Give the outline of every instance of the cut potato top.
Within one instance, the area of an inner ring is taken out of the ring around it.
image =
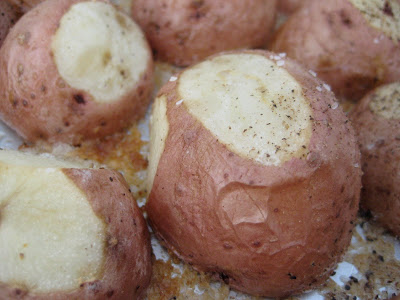
[[[379,88],[375,91],[369,104],[371,111],[380,116],[386,119],[400,119],[400,83],[396,82],[398,83],[393,83]]]
[[[378,0],[349,0],[361,13],[371,26],[381,31],[390,38],[396,42],[400,41],[400,5],[397,0],[390,0],[386,1]]]
[[[68,84],[74,88],[81,89],[93,95],[95,100],[101,102],[110,102],[118,100],[132,89],[138,82],[142,74],[147,70],[150,53],[145,39],[139,27],[127,16],[119,12],[113,6],[100,2],[82,2],[73,5],[60,21],[60,26],[53,38],[51,46],[59,73]]]
[[[180,77],[178,85],[178,92],[181,98],[175,105],[185,105],[190,113],[202,123],[220,142],[224,144],[232,151],[243,157],[254,160],[265,165],[279,165],[294,157],[302,158],[306,156],[311,135],[312,121],[312,114],[309,102],[304,96],[300,85],[285,69],[278,66],[276,61],[257,54],[242,53],[218,56],[203,62],[183,72]]]
[[[95,215],[86,196],[64,173],[62,169],[55,166],[59,163],[55,161],[40,168],[36,166],[40,161],[30,161],[29,155],[17,157],[16,161],[7,162],[7,155],[1,155],[0,162],[0,188],[2,192],[0,199],[0,259],[2,263],[0,270],[0,282],[12,285],[17,284],[35,293],[71,290],[79,287],[81,283],[98,279],[102,275],[106,240],[105,231],[106,224]]]

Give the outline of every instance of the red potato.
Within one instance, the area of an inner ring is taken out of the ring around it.
[[[12,5],[22,13],[25,13],[40,3],[44,1],[45,0],[1,0],[9,3]]]
[[[392,83],[378,88],[364,97],[354,109],[352,113],[352,119],[358,138],[362,156],[363,181],[363,188],[361,196],[361,206],[365,209],[371,211],[373,216],[382,224],[397,236],[400,236],[400,151],[400,83]]]
[[[271,45],[272,51],[285,52],[290,57],[296,60],[317,73],[319,77],[330,85],[338,98],[346,98],[352,100],[359,100],[366,92],[383,83],[390,83],[400,79],[400,3],[396,0],[383,1],[379,0],[370,1],[354,0],[322,1],[312,0],[293,14],[277,33]]]
[[[21,12],[25,13],[37,5],[46,0],[6,0],[4,1],[8,2]],[[131,4],[132,0],[110,0],[115,6],[123,11],[128,14],[130,14],[131,10]]]
[[[242,48],[253,48],[265,46],[273,30],[276,11],[276,0],[257,0],[243,1],[239,0],[227,1],[199,0],[162,1],[154,0],[135,0],[132,4],[132,16],[138,22],[145,32],[148,39],[158,58],[164,61],[180,66],[186,66],[199,61],[210,55],[221,51]]]
[[[279,0],[278,3],[278,10],[283,13],[288,14],[288,15],[293,13],[294,12],[303,5],[304,2],[308,0]]]
[[[23,16],[10,32],[0,51],[0,115],[3,120],[29,142],[45,140],[51,143],[62,142],[77,144],[83,140],[105,136],[124,129],[143,116],[149,104],[153,78],[153,62],[150,49],[140,28],[127,16],[119,12],[111,5],[101,1],[49,0],[40,4]]]
[[[160,240],[178,256],[198,270],[209,272],[235,289],[251,294],[272,297],[283,297],[319,286],[330,276],[350,242],[354,219],[357,213],[361,183],[360,155],[352,127],[330,91],[326,89],[321,81],[310,74],[293,61],[269,52],[259,51],[245,51],[216,55],[183,71],[162,88],[154,103],[151,122],[147,212],[152,226]]]
[[[151,253],[148,229],[142,214],[131,194],[127,184],[119,172],[105,169],[96,169],[42,155],[41,156],[13,151],[0,150],[0,186],[2,193],[0,200],[0,240],[0,299],[7,299],[142,299],[150,282],[151,272]]]
[[[13,7],[6,2],[2,1],[1,3],[0,1],[0,48],[8,33],[9,29],[13,26],[18,19],[19,15]]]

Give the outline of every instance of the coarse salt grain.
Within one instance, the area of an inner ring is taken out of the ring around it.
[[[317,91],[322,92],[322,90],[321,86],[318,86],[316,87]]]
[[[285,58],[287,54],[285,53],[280,53],[278,54],[281,58]]]
[[[317,73],[311,70],[307,71],[314,77],[318,76],[317,75]]]
[[[178,78],[174,76],[173,76],[168,80],[171,82],[173,82],[177,80]]]
[[[335,110],[336,109],[337,109],[339,105],[338,102],[334,102],[331,107],[331,108]]]
[[[323,86],[327,91],[331,91],[331,89],[330,85],[324,83]]]
[[[176,102],[177,107],[178,106],[182,104],[184,100],[185,99],[182,99]]]
[[[360,167],[358,163],[355,163],[354,166],[355,168],[359,168]]]
[[[286,63],[282,60],[278,60],[277,62],[277,66],[281,67],[282,66]]]

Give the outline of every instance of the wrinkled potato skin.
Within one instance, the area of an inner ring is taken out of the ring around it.
[[[22,13],[25,13],[40,3],[44,1],[45,0],[1,0],[4,1],[8,2],[12,5]]]
[[[400,188],[399,184],[400,180],[400,153],[398,150],[400,147],[400,119],[386,119],[376,114],[370,110],[369,104],[374,96],[374,91],[365,96],[355,108],[351,115],[353,124],[356,131],[362,156],[362,167],[364,174],[362,179],[363,187],[361,195],[361,206],[365,209],[369,209],[377,220],[397,236],[400,237]],[[376,145],[371,149],[367,145]]]
[[[94,211],[107,225],[108,241],[106,247],[104,269],[101,278],[92,282],[83,283],[78,289],[70,291],[41,294],[35,294],[20,288],[14,288],[0,283],[0,299],[24,299],[29,300],[52,299],[56,300],[77,299],[125,299],[129,300],[136,299],[142,299],[150,282],[151,274],[151,254],[150,239],[146,223],[123,177],[116,171],[101,169],[96,170],[90,169],[64,169],[64,173],[85,193]],[[90,176],[88,181],[88,171]]]
[[[73,88],[63,81],[57,69],[51,50],[51,40],[58,27],[60,19],[67,11],[71,5],[82,1],[76,0],[57,0],[43,2],[23,16],[10,32],[0,51],[0,110],[1,118],[20,135],[29,142],[35,142],[39,140],[45,140],[51,143],[62,142],[77,144],[83,140],[105,136],[121,130],[127,127],[144,115],[150,100],[149,96],[152,89],[153,63],[150,59],[148,63],[148,68],[142,78],[133,89],[119,100],[112,103],[97,103],[93,100],[92,96],[84,91]]]
[[[0,1],[0,48],[9,30],[15,23],[18,19],[19,15],[15,9],[11,5],[6,2],[2,1]]]
[[[318,286],[328,278],[349,244],[354,221],[358,208],[361,183],[361,170],[353,166],[360,162],[360,156],[352,129],[341,109],[331,110],[328,105],[335,101],[334,95],[326,91],[319,92],[314,88],[321,82],[307,73],[295,63],[285,60],[285,67],[304,87],[304,93],[310,101],[314,116],[313,129],[309,147],[310,153],[307,160],[294,158],[280,166],[265,166],[243,158],[227,149],[185,109],[184,105],[175,105],[180,98],[176,91],[179,80],[170,82],[160,90],[159,95],[166,95],[169,131],[146,207],[151,224],[161,241],[181,258],[199,270],[214,273],[215,277],[228,283],[234,288],[251,294],[272,297],[282,297]],[[227,214],[247,216],[254,214],[254,209],[264,216],[264,220],[234,224]],[[270,53],[252,51],[269,57]],[[224,206],[233,202],[232,206]]]
[[[341,99],[358,100],[370,90],[383,83],[393,82],[400,79],[400,44],[393,41],[382,32],[371,27],[362,15],[348,0],[326,1],[311,0],[289,18],[276,34],[271,45],[271,51],[287,53],[291,57],[317,73],[320,78],[330,84],[337,97]],[[377,45],[374,40],[382,36]]]
[[[242,48],[253,48],[265,46],[273,29],[277,0],[251,0],[247,1],[237,0],[225,1],[203,0],[133,0],[132,5],[132,15],[145,32],[148,39],[158,58],[164,61],[180,66],[186,66],[199,61],[210,55],[221,51]]]

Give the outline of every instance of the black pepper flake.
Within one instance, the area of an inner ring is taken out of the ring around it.
[[[345,290],[350,290],[351,289],[350,285],[345,285]]]
[[[378,258],[381,262],[384,262],[384,257],[381,255],[379,255]]]
[[[384,4],[383,12],[387,15],[391,17],[394,17],[394,14],[392,9],[388,1],[385,1],[385,6]]]
[[[109,179],[112,183],[113,182],[113,178],[111,177],[109,177]]]
[[[295,280],[298,278],[296,276],[291,274],[292,273],[288,273],[288,277],[289,276],[291,280]]]

